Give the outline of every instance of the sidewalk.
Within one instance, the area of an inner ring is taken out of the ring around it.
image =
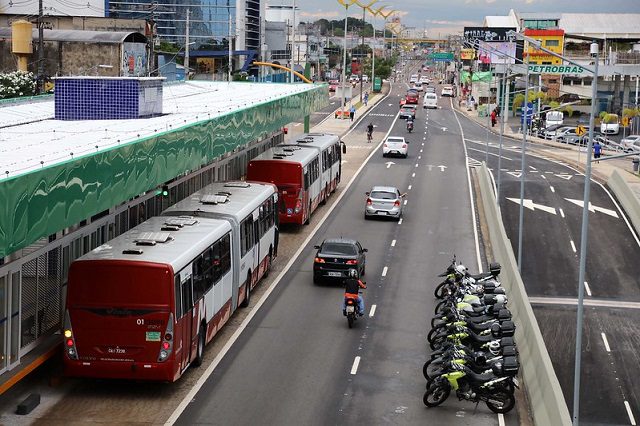
[[[380,93],[371,93],[367,105],[359,104],[359,102],[355,103],[357,107],[354,120],[335,118],[335,111],[342,109],[339,107],[319,123],[309,130],[316,133],[331,133],[343,136],[362,119],[365,113],[377,105],[387,95],[390,90],[390,84],[384,84]],[[290,130],[286,139],[302,134],[303,126],[293,126],[289,125]]]
[[[586,148],[551,141],[531,136],[527,136],[527,142],[537,145],[534,151],[567,163],[583,172],[586,170],[585,159],[586,161]],[[640,177],[637,173],[633,173],[632,157],[601,161],[598,163],[592,163],[592,172],[594,179],[606,183],[614,171],[617,170],[632,190],[638,199],[640,199]],[[478,117],[477,110],[467,111],[465,106],[457,107],[454,101],[454,106],[460,112],[480,125],[486,127],[488,123],[486,117]],[[518,119],[511,116],[505,124],[505,131],[504,136],[518,141],[522,141],[522,134],[513,131],[508,124]],[[489,130],[493,133],[499,136],[499,124]],[[607,151],[603,151],[603,159],[607,156]]]

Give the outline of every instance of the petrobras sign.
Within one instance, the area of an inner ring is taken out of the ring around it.
[[[584,68],[579,66],[569,65],[528,65],[529,73],[538,74],[582,74],[586,72]]]
[[[463,38],[468,41],[476,41],[476,40],[488,42],[512,42],[516,40],[512,37],[508,36],[508,32],[517,30],[513,27],[464,27]]]

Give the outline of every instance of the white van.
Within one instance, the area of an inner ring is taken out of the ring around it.
[[[426,93],[424,96],[423,103],[423,107],[424,109],[429,108],[438,108],[437,102],[438,98],[436,94],[434,93]]]
[[[563,113],[560,111],[548,111],[545,115],[545,128],[548,128],[554,125],[562,125],[563,123]]]

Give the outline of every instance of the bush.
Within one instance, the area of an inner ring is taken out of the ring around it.
[[[517,111],[520,107],[521,108],[524,102],[524,95],[521,93],[519,93],[515,95],[513,102],[513,111]]]
[[[566,113],[568,117],[572,117],[572,116],[574,112],[573,108],[569,105],[567,105],[562,109],[563,113]]]
[[[601,111],[599,114],[600,121],[601,120],[603,120],[606,115],[607,115],[609,114],[605,111]]]
[[[632,108],[624,108],[623,113],[623,117],[634,117],[639,115],[640,114],[640,110],[639,112],[638,109]]]
[[[5,99],[26,96],[33,96],[36,92],[36,79],[32,72],[15,71],[15,72],[0,74],[0,99]]]
[[[616,114],[612,114],[606,113],[602,119],[603,122],[607,124],[616,122],[618,120],[618,116]]]

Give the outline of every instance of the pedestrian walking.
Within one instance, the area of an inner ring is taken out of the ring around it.
[[[353,121],[355,114],[355,110],[356,112],[355,106],[352,105],[349,111],[350,121]]]
[[[495,108],[491,113],[490,115],[491,125],[492,127],[496,127],[495,126],[497,122],[497,116]]]
[[[593,145],[593,150],[595,160],[596,158],[596,163],[599,163],[599,159],[601,156],[601,150],[602,148],[599,142],[598,143],[597,139]]]
[[[364,97],[364,105],[367,106],[368,102],[369,96],[368,92],[365,92]]]

